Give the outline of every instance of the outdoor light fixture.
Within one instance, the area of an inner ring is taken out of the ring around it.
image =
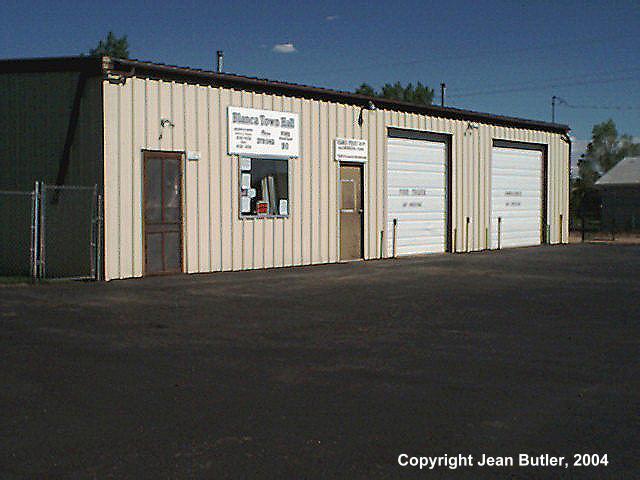
[[[106,74],[106,80],[111,84],[120,85],[124,85],[126,82],[127,76],[123,74],[120,74],[111,72]]]
[[[369,101],[367,105],[362,107],[359,114],[358,123],[359,126],[362,127],[364,121],[363,116],[363,111],[366,109],[372,111],[376,110],[377,108],[375,104],[371,101]]]
[[[465,131],[465,135],[471,130],[478,130],[479,128],[479,126],[470,122],[468,122],[467,127]]]
[[[170,127],[174,127],[175,126],[173,122],[169,119],[165,118],[161,118],[160,123],[160,130],[159,139],[160,141],[163,137],[163,129],[168,126]]]

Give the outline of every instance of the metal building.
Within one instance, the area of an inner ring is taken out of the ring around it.
[[[609,231],[634,232],[640,230],[640,157],[626,157],[620,161],[608,171],[594,184],[599,192],[602,203],[601,219],[604,228]]]
[[[569,139],[567,126],[443,107],[418,105],[293,84],[115,58],[75,57],[0,61],[0,106],[4,123],[0,131],[0,158],[3,174],[1,188],[19,187],[39,179],[100,186],[104,194],[104,278],[113,279],[169,272],[205,272],[301,265],[439,252],[463,252],[568,241]]]

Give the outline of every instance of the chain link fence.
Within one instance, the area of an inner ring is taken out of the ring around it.
[[[0,191],[0,276],[30,277],[34,280],[41,279],[101,279],[101,240],[102,236],[101,199],[96,187],[76,186],[59,186],[36,182],[33,191]]]
[[[571,217],[570,227],[575,237],[581,241],[615,241],[640,240],[640,209],[635,198],[616,198],[612,199],[610,194],[597,190],[587,190],[579,195],[579,202],[576,209]]]
[[[35,277],[35,223],[34,219],[35,211],[35,191],[10,191],[0,190],[0,276],[25,277]]]

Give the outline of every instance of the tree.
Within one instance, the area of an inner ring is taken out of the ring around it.
[[[399,81],[393,84],[387,83],[383,85],[380,93],[378,96],[383,98],[395,100],[404,100],[406,93],[405,89]],[[411,84],[408,84],[408,88],[412,89]]]
[[[628,156],[636,155],[640,155],[640,144],[634,143],[631,136],[625,134],[619,135],[614,120],[610,119],[608,121],[595,125],[592,130],[592,140],[588,145],[585,153],[579,162],[579,175],[583,187],[589,188],[605,173],[616,165],[619,161]]]
[[[365,83],[361,84],[354,93],[375,97],[402,101],[424,105],[429,105],[433,102],[434,90],[428,87],[419,82],[414,86],[412,83],[408,83],[405,88],[399,81],[393,84],[389,83],[384,84],[379,92],[369,85]]]
[[[571,180],[570,211],[575,215],[580,215],[590,210],[599,208],[588,199],[595,198],[594,184],[601,176],[616,165],[619,161],[628,156],[640,155],[640,144],[634,143],[629,135],[619,135],[614,121],[610,119],[592,127],[592,139],[578,163],[579,172],[578,177]]]
[[[434,90],[424,85],[420,82],[418,82],[415,87],[412,91],[407,101],[418,104],[422,104],[429,105],[432,103],[434,95]]]
[[[377,95],[373,87],[366,83],[362,83],[355,91],[356,94],[364,95],[372,97],[378,96]]]
[[[89,51],[89,54],[93,56],[110,56],[120,58],[129,58],[129,49],[128,40],[126,35],[118,38],[111,30],[104,40],[100,40],[97,46],[93,49]]]

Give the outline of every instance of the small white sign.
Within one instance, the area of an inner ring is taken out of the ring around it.
[[[201,157],[200,152],[196,151],[187,151],[187,160],[192,161],[196,161],[200,160]]]
[[[243,171],[250,171],[251,169],[251,159],[246,157],[241,157],[240,160],[240,169]]]
[[[251,174],[249,173],[242,173],[241,178],[241,187],[243,190],[247,190],[251,188]]]
[[[279,202],[279,214],[282,215],[288,215],[288,200],[286,199],[280,199]]]
[[[336,138],[334,142],[334,157],[335,161],[355,162],[366,163],[368,158],[368,140],[348,138]]]
[[[228,111],[228,154],[251,155],[281,158],[299,157],[299,115],[294,113],[252,109],[229,106]]]

